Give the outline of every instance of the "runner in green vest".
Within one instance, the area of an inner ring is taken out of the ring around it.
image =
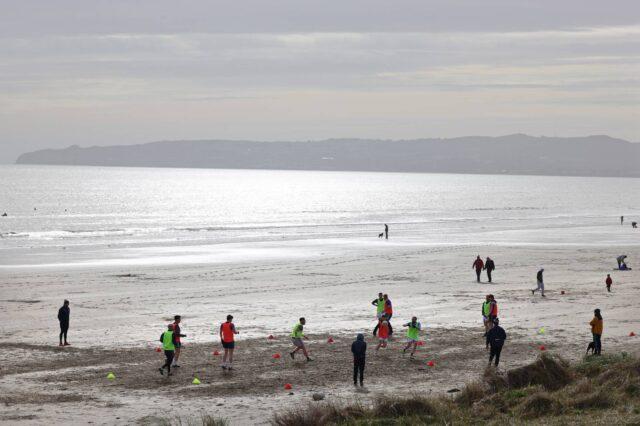
[[[164,375],[164,369],[167,368],[168,374],[170,376],[172,375],[171,370],[171,364],[173,360],[177,341],[176,340],[176,335],[174,332],[174,327],[173,323],[168,325],[168,330],[161,334],[159,341],[162,342],[164,352],[166,359],[165,365],[159,368],[160,375]]]
[[[383,293],[379,293],[377,299],[372,300],[372,305],[376,306],[377,310],[377,316],[378,320],[380,320],[384,311],[385,305],[385,301],[383,297]]]
[[[490,318],[489,319],[491,308],[491,295],[486,295],[486,300],[483,302],[482,307],[482,313],[483,321],[485,329],[485,335],[483,336],[486,336],[487,332],[492,328],[492,324]]]
[[[416,350],[418,339],[419,341],[419,335],[421,328],[421,324],[417,321],[417,317],[414,316],[409,323],[404,324],[403,326],[408,328],[407,332],[407,336],[408,342],[406,346],[403,350],[403,355],[411,346],[412,348],[411,355],[412,359]]]
[[[308,340],[308,338],[304,335],[303,330],[306,321],[304,317],[302,317],[297,324],[293,327],[291,335],[292,341],[296,348],[290,353],[291,358],[294,359],[296,353],[301,349],[307,361],[313,361],[308,355],[306,348],[304,344],[303,339]]]

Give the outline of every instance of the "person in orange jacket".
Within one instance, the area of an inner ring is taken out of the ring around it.
[[[477,281],[479,284],[480,280],[481,273],[484,267],[484,263],[480,257],[479,254],[476,259],[472,265],[472,268],[475,268],[476,273],[477,277]]]
[[[601,315],[600,309],[594,309],[594,318],[590,322],[591,329],[593,337],[594,349],[594,355],[601,355],[601,338],[603,331],[603,319]]]

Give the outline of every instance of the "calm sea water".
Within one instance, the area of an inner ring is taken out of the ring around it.
[[[300,246],[319,247],[353,246],[363,248],[382,244],[467,245],[500,244],[635,245],[640,243],[640,232],[619,224],[619,215],[625,215],[627,223],[640,219],[640,179],[340,172],[119,168],[44,166],[0,166],[0,210],[9,216],[0,218],[0,268],[36,266],[86,266],[103,264],[230,261],[272,254],[296,254]],[[377,238],[386,222],[390,227],[390,242],[382,242]]]

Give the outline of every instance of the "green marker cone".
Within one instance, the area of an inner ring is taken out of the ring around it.
[[[115,377],[114,373],[110,372],[109,372],[107,376],[107,379],[110,380],[115,380],[116,377]]]
[[[200,381],[197,377],[193,379],[192,384],[197,385],[199,385],[201,382]]]

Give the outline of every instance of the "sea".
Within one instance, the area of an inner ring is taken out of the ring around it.
[[[435,246],[442,245],[565,245],[569,246],[640,245],[640,230],[631,230],[630,222],[640,220],[640,178],[617,178],[352,172],[91,167],[75,166],[4,165],[0,167],[0,214],[7,213],[0,218],[0,270],[28,268],[75,268],[103,266],[236,262],[306,255],[328,250],[362,250],[382,244]],[[380,237],[386,223],[389,228],[389,240]],[[624,225],[613,229],[611,225],[620,223],[620,215],[625,217]]]

